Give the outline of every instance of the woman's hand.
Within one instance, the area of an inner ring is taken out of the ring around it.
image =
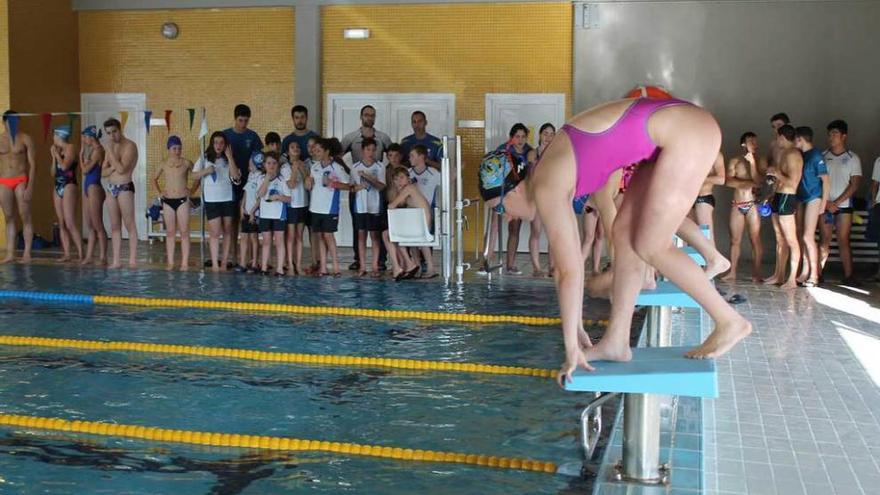
[[[580,347],[566,352],[566,360],[561,366],[560,372],[557,376],[557,381],[560,387],[564,387],[564,385],[572,380],[572,376],[575,370],[579,367],[583,368],[589,371],[593,371],[594,369],[588,362],[582,349]]]

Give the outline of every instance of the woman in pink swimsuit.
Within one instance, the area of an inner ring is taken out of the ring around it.
[[[632,316],[647,264],[652,266],[700,303],[715,321],[715,330],[700,346],[688,353],[691,358],[713,358],[724,354],[751,332],[751,325],[728,304],[713,287],[701,268],[673,245],[673,236],[687,214],[720,149],[721,135],[717,122],[709,112],[684,101],[640,98],[614,101],[575,115],[556,137],[528,178],[501,196],[503,210],[512,217],[531,218],[537,212],[544,223],[557,267],[557,284],[567,358],[560,372],[560,381],[567,380],[578,366],[591,370],[590,360],[631,360],[629,339]],[[571,207],[573,198],[593,193],[597,202],[614,195],[607,192],[620,186],[615,172],[632,163],[642,163],[634,174],[613,226],[613,244],[615,256],[613,265],[612,308],[609,328],[597,346],[591,346],[581,324],[584,286],[584,267],[581,261],[577,220]]]

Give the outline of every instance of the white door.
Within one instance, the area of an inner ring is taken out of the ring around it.
[[[404,137],[412,133],[411,122],[412,111],[420,110],[424,112],[428,121],[427,132],[440,137],[445,135],[453,136],[455,129],[455,95],[444,93],[402,93],[398,94],[390,93],[361,94],[351,93],[329,93],[327,97],[326,111],[328,135],[341,139],[347,134],[360,128],[360,109],[366,105],[372,105],[376,110],[375,129],[387,133],[393,142],[399,142]],[[341,201],[339,223],[336,239],[337,243],[343,246],[351,245],[353,237],[348,202],[348,195],[344,194]],[[346,155],[344,159],[350,165],[350,156]]]
[[[512,126],[517,123],[523,123],[529,130],[529,144],[536,148],[539,138],[538,133],[541,126],[548,122],[552,124],[558,129],[565,122],[566,108],[566,95],[561,93],[550,94],[546,93],[524,94],[491,94],[486,94],[485,105],[486,110],[485,141],[485,152],[493,150],[508,140],[509,132]],[[518,252],[528,252],[529,224],[524,222],[520,235],[518,247]],[[547,248],[546,237],[542,235],[540,246],[541,252],[546,252]],[[504,241],[506,244],[507,229],[503,230]]]
[[[85,93],[81,95],[82,123],[83,127],[95,125],[100,129],[104,121],[110,118],[115,118],[122,121],[122,112],[128,112],[128,117],[122,133],[137,144],[138,152],[138,161],[131,180],[135,183],[135,216],[139,240],[147,240],[146,204],[147,176],[146,166],[147,158],[146,133],[143,116],[146,105],[146,95],[131,93]],[[104,224],[109,234],[110,223],[108,214],[105,207],[104,212]],[[126,239],[129,235],[123,228],[123,234]]]

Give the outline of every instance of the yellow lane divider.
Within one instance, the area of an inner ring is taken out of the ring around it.
[[[407,461],[438,462],[465,464],[497,468],[552,473],[557,473],[557,467],[553,462],[525,459],[384,446],[334,442],[304,439],[170,429],[79,420],[71,421],[55,418],[20,415],[0,414],[0,425],[106,436],[133,438],[141,440],[227,447],[292,451],[316,451],[385,458]]]
[[[304,354],[215,347],[207,347],[120,341],[103,341],[0,335],[0,345],[45,347],[99,351],[122,351],[157,354],[176,354],[200,356],[215,358],[224,358],[287,363],[375,367],[414,370],[444,371],[519,376],[531,376],[543,378],[555,378],[557,372],[552,369],[484,364],[404,359],[381,357],[368,357],[337,355]]]
[[[548,317],[509,315],[469,314],[460,313],[370,309],[340,307],[292,305],[286,304],[196,300],[95,295],[92,300],[93,304],[208,309],[217,309],[256,312],[274,312],[318,315],[351,316],[387,319],[409,319],[477,323],[511,323],[537,326],[558,325],[562,322],[559,317]],[[584,321],[584,325],[591,326],[600,325],[607,326],[607,320],[595,320],[589,319]]]

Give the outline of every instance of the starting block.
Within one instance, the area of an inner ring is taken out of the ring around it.
[[[597,361],[591,363],[596,371],[576,370],[571,381],[564,386],[567,391],[587,392],[604,391],[602,392],[672,395],[707,398],[718,398],[717,374],[715,361],[710,359],[689,359],[684,356],[690,347],[647,347],[634,349],[632,360],[628,362]]]
[[[647,306],[651,307],[656,306],[679,307],[688,308],[700,308],[700,306],[695,300],[685,293],[674,284],[668,281],[661,280],[657,282],[657,288],[652,290],[642,290],[639,295],[636,302],[636,306]]]

